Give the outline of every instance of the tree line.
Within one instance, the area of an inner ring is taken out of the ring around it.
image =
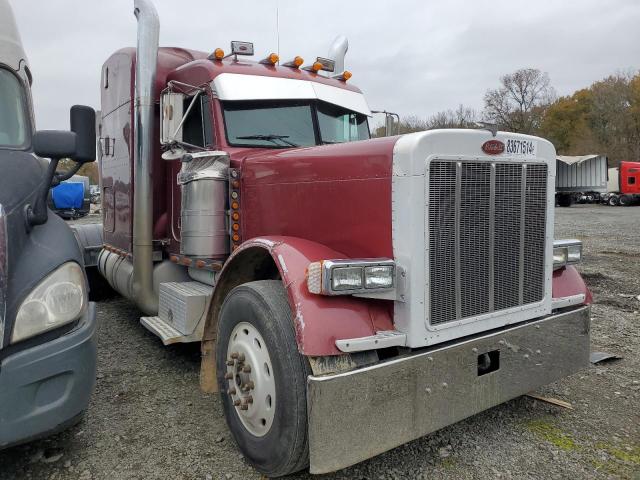
[[[494,124],[501,130],[540,136],[551,141],[560,155],[581,155],[594,153],[608,155],[610,165],[616,165],[622,160],[640,161],[640,73],[622,72],[607,77],[568,96],[558,96],[547,73],[528,67],[502,76],[497,88],[487,90],[484,96],[484,109],[480,112],[460,104],[457,109],[439,112],[425,119],[414,116],[403,117],[396,126],[399,134],[439,128],[476,128],[479,121]],[[374,136],[384,136],[384,126],[375,130]]]

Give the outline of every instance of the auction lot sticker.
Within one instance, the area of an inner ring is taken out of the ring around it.
[[[523,157],[536,157],[537,149],[537,143],[535,140],[523,139],[507,139],[505,143],[505,154],[512,156]]]

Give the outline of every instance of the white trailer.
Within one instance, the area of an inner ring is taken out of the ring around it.
[[[606,156],[591,154],[593,155],[575,156],[557,156],[556,169],[556,193],[557,201],[560,206],[570,206],[573,200],[577,196],[583,196],[594,201],[599,201],[601,195],[607,193],[607,174],[608,160]]]

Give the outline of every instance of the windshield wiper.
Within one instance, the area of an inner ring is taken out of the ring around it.
[[[254,134],[256,135],[239,136],[235,137],[238,139],[261,140],[270,141],[278,146],[282,146],[275,141],[278,140],[290,146],[295,147],[300,146],[285,139],[290,137],[287,135],[265,134]]]

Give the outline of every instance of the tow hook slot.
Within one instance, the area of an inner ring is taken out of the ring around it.
[[[494,350],[489,352],[483,353],[478,355],[477,360],[477,375],[482,376],[492,372],[497,371],[500,367],[500,350]]]

